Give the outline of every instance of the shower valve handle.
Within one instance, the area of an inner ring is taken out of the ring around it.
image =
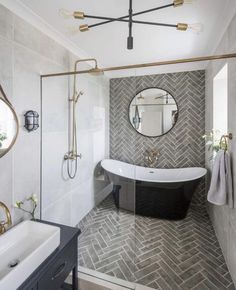
[[[68,154],[64,155],[64,160],[69,160],[67,159],[72,160],[76,160],[78,158],[82,159],[80,158],[82,158],[82,154],[81,153],[79,154]]]

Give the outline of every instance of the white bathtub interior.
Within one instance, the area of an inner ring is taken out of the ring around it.
[[[151,168],[140,166],[138,166],[124,162],[110,159],[106,159],[101,162],[102,167],[108,172],[112,173],[115,175],[129,179],[134,179],[134,180],[150,182],[164,183],[168,183],[183,182],[198,179],[206,175],[207,171],[205,168],[199,167],[177,168],[162,169],[158,168]]]

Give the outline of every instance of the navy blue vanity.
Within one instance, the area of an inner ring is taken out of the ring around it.
[[[78,290],[78,272],[77,268],[78,264],[78,245],[77,240],[80,233],[80,229],[57,224],[41,221],[37,221],[39,222],[60,227],[61,231],[61,238],[59,247],[42,263],[18,289],[19,290]],[[65,282],[72,270],[72,286]]]

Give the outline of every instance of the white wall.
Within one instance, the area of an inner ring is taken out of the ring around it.
[[[211,130],[213,127],[213,81],[218,72],[223,68],[226,63],[228,63],[228,132],[232,132],[234,137],[230,144],[230,153],[232,161],[234,191],[236,191],[236,119],[235,115],[236,101],[236,59],[230,59],[226,60],[223,60],[210,63],[206,71],[206,130]],[[234,282],[236,284],[236,213],[236,209],[231,209],[227,206],[214,206],[209,204],[209,212],[218,238]],[[215,53],[216,54],[231,53],[236,51],[236,16],[235,16],[223,37]],[[211,164],[209,161],[209,153],[206,149],[206,165],[211,171]],[[236,196],[235,192],[233,196]]]
[[[20,123],[20,129],[19,136],[15,145],[11,151],[0,160],[0,200],[6,203],[11,210],[15,223],[22,218],[23,214],[13,208],[14,201],[23,199],[33,193],[39,196],[40,190],[40,129],[29,134],[24,128],[24,114],[27,110],[32,109],[40,113],[40,73],[52,71],[64,70],[68,68],[68,52],[54,41],[50,39],[2,6],[0,8],[0,82],[6,93],[16,110]]]
[[[14,222],[17,222],[26,216],[12,206],[16,200],[21,200],[33,193],[40,195],[40,129],[29,134],[24,128],[24,113],[30,109],[35,110],[40,113],[40,74],[51,73],[61,71],[69,71],[70,61],[74,57],[64,48],[56,42],[5,8],[0,5],[0,82],[16,110],[20,123],[20,130],[18,139],[12,150],[0,160],[0,198],[11,210]],[[54,204],[50,212],[54,218],[57,214],[65,223],[75,224],[80,217],[87,212],[93,204],[92,196],[88,193],[93,192],[94,183],[92,179],[91,171],[98,159],[104,156],[104,147],[107,153],[108,147],[102,146],[102,140],[94,149],[91,145],[93,138],[97,140],[97,134],[108,130],[107,124],[100,129],[96,122],[100,122],[102,118],[107,118],[108,112],[108,104],[101,96],[107,94],[106,83],[96,84],[88,80],[83,82],[88,86],[84,89],[89,94],[81,102],[87,102],[80,109],[86,118],[87,109],[95,111],[95,124],[91,128],[90,133],[84,132],[80,147],[84,157],[81,162],[79,171],[84,173],[80,176],[80,180],[76,180],[73,186],[61,179],[61,167],[63,155],[67,150],[67,139],[65,135],[67,124],[65,116],[67,112],[68,82],[64,79],[50,79],[47,83],[47,92],[44,91],[45,95],[47,114],[43,115],[45,122],[44,141],[47,140],[43,151],[50,150],[50,154],[44,156],[45,160],[43,169],[44,179],[44,189],[48,194],[44,205],[48,207],[47,212],[49,212],[49,205]],[[100,117],[99,107],[105,108],[106,116]],[[80,122],[86,124],[86,119]],[[93,93],[99,90],[99,94]]]
[[[222,135],[227,133],[228,129],[228,68],[227,64],[226,64],[215,77],[213,80],[213,128],[218,131],[216,132],[217,136],[219,133],[218,139]]]
[[[68,150],[68,77],[51,78],[43,80],[43,129],[42,148],[43,152],[42,157],[43,172],[42,179],[42,197],[43,219],[70,225],[76,225],[95,205],[99,200],[104,198],[104,194],[109,193],[109,189],[99,196],[101,190],[108,185],[106,182],[99,183],[95,181],[94,174],[94,170],[97,164],[103,159],[109,157],[108,146],[108,120],[109,100],[108,81],[105,77],[85,75],[80,75],[77,79],[77,88],[85,93],[78,100],[76,108],[78,148],[78,153],[82,153],[82,159],[78,159],[78,169],[76,177],[72,180],[68,178],[67,171],[67,163],[62,159]],[[70,82],[71,91],[70,96],[72,96],[72,90],[73,82],[71,77]],[[57,83],[59,87],[56,91],[54,89]]]

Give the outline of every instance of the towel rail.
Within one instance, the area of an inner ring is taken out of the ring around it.
[[[224,150],[225,151],[229,150],[228,149],[228,140],[232,140],[233,139],[233,135],[234,134],[230,133],[227,135],[222,135],[220,141],[219,146],[220,144],[220,149]]]

